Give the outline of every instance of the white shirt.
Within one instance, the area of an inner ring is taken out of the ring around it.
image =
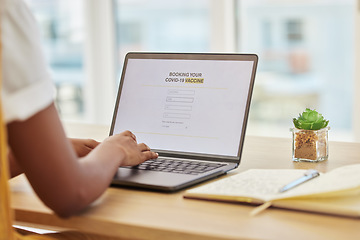
[[[53,102],[55,94],[55,89],[51,78],[49,69],[46,63],[42,48],[39,30],[36,21],[28,7],[22,0],[0,0],[1,41],[2,43],[2,62],[3,66],[2,87],[1,95],[5,121],[8,123],[15,120],[25,120],[48,106]]]

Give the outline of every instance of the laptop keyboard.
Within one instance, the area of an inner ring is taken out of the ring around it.
[[[165,172],[169,172],[195,175],[207,172],[226,165],[225,163],[202,162],[196,161],[180,160],[161,158],[162,159],[157,159],[149,160],[139,165],[132,167],[133,169],[148,170]]]

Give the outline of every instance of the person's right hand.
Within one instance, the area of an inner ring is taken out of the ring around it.
[[[129,131],[126,131],[119,134],[111,136],[104,140],[102,144],[110,148],[109,151],[114,151],[119,152],[117,156],[121,157],[120,162],[120,166],[134,166],[139,164],[147,160],[152,159],[156,159],[159,155],[156,153],[151,151],[147,145],[143,143],[138,144],[135,135]]]

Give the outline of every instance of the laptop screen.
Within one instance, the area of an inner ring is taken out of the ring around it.
[[[112,127],[112,134],[116,134],[129,129],[136,135],[138,142],[143,142],[153,149],[174,152],[217,155],[233,157],[239,156],[239,148],[245,128],[252,88],[256,62],[254,60],[194,59],[129,58],[127,57],[125,63],[118,96]]]

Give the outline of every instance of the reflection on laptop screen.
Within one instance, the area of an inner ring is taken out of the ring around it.
[[[138,142],[144,142],[153,149],[208,154],[232,156],[236,157],[238,153],[250,83],[254,61],[218,60],[141,59],[129,59],[126,68],[113,133],[119,133],[125,130],[131,130],[137,137]]]

